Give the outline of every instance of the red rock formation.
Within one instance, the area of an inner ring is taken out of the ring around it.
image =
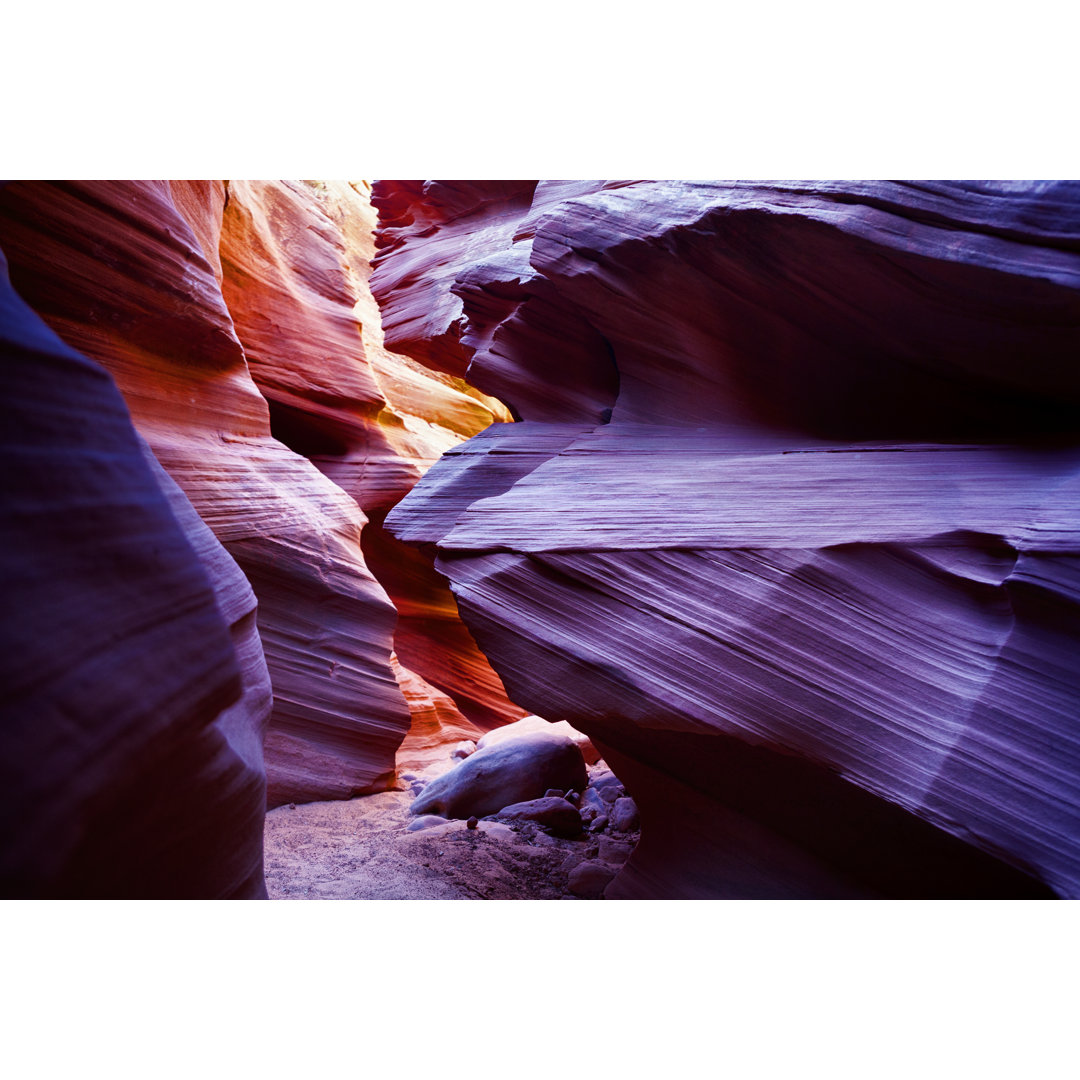
[[[381,519],[443,451],[509,413],[453,376],[435,374],[383,348],[377,308],[367,286],[374,216],[365,188],[336,183],[182,181],[157,183],[13,184],[0,197],[0,238],[7,246],[20,290],[64,339],[112,371],[151,449],[242,568],[259,598],[259,626],[274,685],[274,710],[266,745],[270,805],[383,789],[394,777],[394,751],[415,715],[420,742],[432,747],[440,739],[430,720],[441,717],[447,746],[479,723],[481,730],[521,716],[458,617],[454,601],[430,557],[400,544],[381,529]],[[396,647],[411,674],[399,689],[390,662],[395,612],[367,566],[383,577],[401,613]],[[453,696],[460,712],[442,700],[433,713],[429,702],[440,690]],[[418,698],[416,679],[432,684]]]
[[[7,251],[18,291],[68,343],[107,368],[117,381],[137,426],[160,461],[247,576],[259,601],[259,627],[274,688],[274,709],[266,745],[269,803],[349,796],[385,787],[393,777],[394,753],[409,725],[409,714],[389,664],[395,611],[364,563],[359,541],[364,519],[355,502],[305,460],[272,438],[266,401],[254,383],[219,287],[216,254],[225,189],[222,184],[115,183],[12,183],[0,193],[0,243]]]
[[[1080,383],[1071,357],[1080,331],[1080,188],[1062,184],[641,184],[552,191],[541,208],[494,206],[503,253],[488,233],[475,247],[437,187],[376,185],[376,201],[392,210],[374,284],[396,348],[425,333],[445,353],[450,336],[481,388],[486,364],[521,370],[522,399],[506,398],[527,423],[491,429],[439,463],[387,520],[398,537],[439,547],[463,616],[517,701],[552,720],[565,719],[595,740],[642,808],[643,841],[607,896],[1080,896],[1080,757],[1076,752],[1080,457]],[[618,378],[605,383],[584,331],[549,369],[536,342],[569,324],[586,325],[609,346]],[[452,292],[465,304],[453,333],[419,317],[422,281]],[[562,380],[578,364],[582,383],[558,389],[568,408],[564,424],[536,407],[550,369]],[[489,192],[454,189],[454,206],[487,206]],[[610,423],[596,425],[605,387],[617,386]]]
[[[464,717],[452,698],[433,687],[415,673],[401,666],[395,657],[393,661],[395,672],[410,709],[412,720],[410,730],[398,750],[397,763],[399,773],[418,772],[433,764],[447,761],[451,744],[463,741],[476,742],[484,733]]]
[[[463,325],[461,301],[451,289],[461,267],[462,250],[467,247],[473,259],[502,251],[509,246],[523,216],[530,210],[536,181],[402,181],[377,183],[372,200],[379,213],[380,226],[376,241],[379,251],[372,283],[382,309],[382,321],[390,346],[434,369],[463,376],[471,354],[460,342]],[[420,236],[426,241],[420,246],[415,242]]]
[[[596,423],[607,417],[618,390],[618,376],[607,340],[530,265],[534,235],[545,214],[563,200],[614,185],[585,181],[454,184],[382,181],[373,196],[382,218],[373,284],[385,300],[387,333],[393,346],[460,373],[468,370],[471,383],[511,403],[518,418],[557,422],[581,419]],[[468,265],[462,266],[461,251],[468,251]]]
[[[263,898],[262,833],[265,791],[261,741],[270,706],[270,685],[254,625],[255,599],[243,575],[137,437],[121,395],[104,370],[63,343],[10,289],[5,260],[0,255],[0,351],[4,359],[5,421],[0,427],[0,579],[4,600],[0,621],[0,790],[4,804],[0,829],[0,893],[7,897],[192,898]]]
[[[381,530],[382,519],[442,453],[496,421],[511,419],[503,406],[452,377],[440,377],[383,347],[378,309],[367,285],[375,219],[366,189],[341,182],[230,182],[220,247],[224,275],[223,292],[255,381],[268,401],[274,435],[306,457],[358,503],[370,520],[363,537],[365,557],[399,612],[395,647],[408,669],[452,697],[467,718],[485,729],[525,714],[509,702],[501,683],[458,617],[452,596],[429,557],[405,546]],[[446,742],[459,741],[459,727],[472,727],[461,715],[447,725]],[[426,705],[417,716],[428,743],[435,739]],[[415,685],[412,679],[402,687],[409,699]]]

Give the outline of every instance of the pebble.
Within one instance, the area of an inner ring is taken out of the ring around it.
[[[467,821],[467,827],[469,830],[473,830],[477,829],[478,825],[478,818],[472,815]]]
[[[562,790],[552,788],[547,790],[544,795],[544,798],[564,798],[564,791]]]
[[[638,809],[634,800],[628,797],[620,797],[615,802],[610,814],[610,822],[613,829],[618,832],[629,832],[638,829],[640,824]]]

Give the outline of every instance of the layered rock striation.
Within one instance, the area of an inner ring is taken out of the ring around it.
[[[381,528],[382,519],[442,453],[495,422],[512,419],[504,406],[457,378],[433,371],[384,347],[378,309],[368,287],[376,218],[365,186],[339,182],[230,182],[221,235],[222,289],[253,378],[268,403],[273,435],[310,461],[360,506],[368,521],[361,538],[365,559],[399,612],[394,644],[408,679],[407,699],[414,700],[415,674],[452,699],[464,715],[449,727],[478,723],[481,730],[524,714],[507,700],[501,684],[461,622],[445,581],[433,570],[431,558],[399,542]]]
[[[393,753],[408,727],[409,715],[388,665],[394,608],[366,567],[359,542],[364,519],[356,503],[303,458],[272,438],[266,401],[253,382],[218,281],[214,259],[226,191],[220,182],[184,188],[179,201],[167,182],[11,185],[0,194],[0,245],[8,253],[17,290],[69,344],[102,364],[114,376],[140,431],[158,459],[242,569],[259,599],[260,632],[274,689],[274,707],[266,745],[270,803],[347,796],[384,786],[393,774]]]
[[[138,437],[117,387],[102,368],[63,343],[13,291],[0,255],[0,341],[5,379],[5,422],[0,428],[0,579],[4,600],[0,621],[0,800],[0,894],[6,897],[139,898],[264,898],[262,832],[266,792],[262,742],[270,709],[270,684],[255,625],[255,596],[238,568]]]
[[[390,347],[447,357],[481,389],[499,392],[523,423],[493,427],[441,459],[387,520],[397,537],[437,548],[464,618],[518,703],[588,733],[640,805],[643,839],[607,897],[1075,896],[1080,894],[1080,753],[1077,735],[1080,550],[1080,381],[1073,358],[1080,335],[1080,185],[1059,183],[729,183],[543,184],[525,192],[390,181],[375,185],[375,202],[386,215],[373,281]]]
[[[363,189],[325,183],[163,182],[12,183],[0,192],[0,237],[17,291],[66,343],[110,372],[152,454],[179,488],[169,499],[182,498],[185,531],[213,576],[219,563],[258,597],[258,634],[273,687],[273,707],[265,742],[268,805],[348,796],[383,789],[394,781],[396,751],[418,715],[424,744],[449,743],[520,715],[462,625],[445,584],[420,552],[399,570],[393,538],[365,539],[366,511],[380,518],[443,450],[509,413],[456,378],[426,374],[420,365],[382,350],[374,304],[364,290],[372,214]],[[393,657],[397,610],[368,564],[383,562],[410,629],[396,649],[419,673],[403,672]],[[253,659],[254,597],[247,610],[224,604],[227,616],[249,634],[238,652]],[[461,708],[440,694],[421,677],[460,696]],[[213,551],[204,523],[225,549]]]

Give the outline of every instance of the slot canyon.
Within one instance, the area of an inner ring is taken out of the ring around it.
[[[5,899],[1077,899],[1080,878],[1080,182],[379,181],[13,181],[0,186],[0,324],[6,384],[0,481],[3,611],[0,882]]]

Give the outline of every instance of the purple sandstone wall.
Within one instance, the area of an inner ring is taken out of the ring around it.
[[[506,402],[524,423],[494,426],[444,457],[386,520],[398,538],[437,549],[464,618],[516,702],[552,720],[567,720],[599,744],[642,808],[643,840],[608,897],[1080,896],[1080,365],[1080,183],[550,183],[509,185],[378,182],[373,195],[382,217],[372,288],[382,307],[388,347],[433,356]]]

